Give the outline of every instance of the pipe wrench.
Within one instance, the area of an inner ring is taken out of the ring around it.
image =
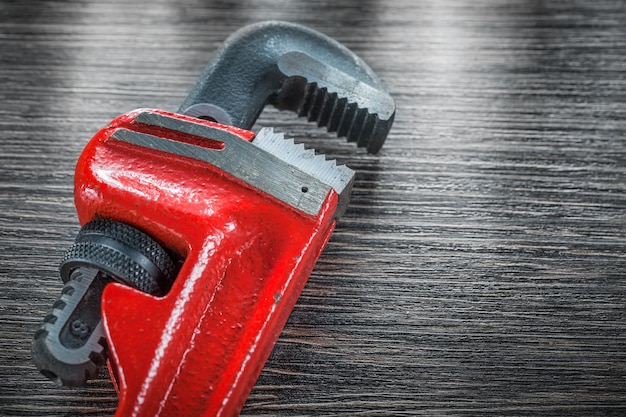
[[[348,204],[355,172],[321,156],[268,127],[251,130],[263,107],[269,103],[282,110],[290,110],[374,153],[379,151],[393,123],[396,105],[368,66],[351,51],[325,35],[299,25],[282,22],[266,22],[245,27],[226,39],[177,113],[143,108],[120,115],[95,134],[78,159],[75,176],[75,204],[82,229],[60,264],[63,291],[34,337],[32,349],[34,363],[44,375],[65,386],[84,385],[106,363],[119,396],[117,416],[235,415],[241,410],[316,262]]]

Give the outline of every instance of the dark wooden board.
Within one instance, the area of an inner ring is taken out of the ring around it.
[[[377,72],[397,102],[396,123],[381,154],[371,156],[290,114],[267,109],[257,125],[273,126],[359,171],[351,204],[317,266],[244,409],[243,415],[565,415],[569,416],[626,415],[626,7],[623,1],[372,1],[135,1],[3,1],[0,11],[0,416],[113,415],[117,399],[106,375],[83,389],[57,388],[36,372],[30,360],[30,339],[62,287],[56,266],[78,230],[72,197],[73,168],[80,151],[92,134],[116,115],[140,106],[176,110],[212,53],[229,33],[246,24],[271,18],[304,23],[339,40],[359,54]]]

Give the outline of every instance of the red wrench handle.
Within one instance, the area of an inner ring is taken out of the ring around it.
[[[111,360],[115,363],[120,391],[119,416],[194,415],[235,415],[241,409],[315,263],[332,230],[330,226],[308,237],[290,235],[290,244],[273,255],[274,263],[258,253],[267,253],[268,245],[261,242],[268,237],[258,237],[255,242],[246,241],[242,235],[221,239],[208,238],[204,245],[188,257],[175,285],[166,297],[158,299],[120,285],[110,285],[103,295],[103,318],[111,353]],[[248,243],[244,251],[235,249],[242,243]],[[133,324],[131,330],[128,324],[131,319]]]
[[[150,230],[153,237],[186,259],[171,289],[164,297],[151,296],[126,286],[111,284],[104,290],[102,306],[103,323],[110,351],[110,360],[120,393],[118,416],[190,415],[233,415],[239,411],[258,376],[312,269],[334,228],[338,194],[331,188],[315,216],[302,212],[207,163],[174,153],[178,143],[188,144],[193,138],[181,136],[167,143],[173,146],[171,152],[136,145],[120,140],[122,132],[144,135],[165,133],[159,127],[138,125],[134,118],[142,112],[122,117],[96,135],[81,155],[76,183],[76,204],[82,224],[99,217],[114,219],[142,230]],[[236,134],[242,144],[252,137],[252,133],[201,121],[192,122]],[[162,112],[154,112],[182,122],[188,122],[187,118]],[[212,144],[209,152],[224,152]]]

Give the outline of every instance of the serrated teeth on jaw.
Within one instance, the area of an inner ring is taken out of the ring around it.
[[[349,185],[354,175],[354,171],[344,165],[337,165],[335,160],[326,160],[323,155],[316,155],[313,149],[305,149],[303,144],[294,144],[294,139],[285,139],[283,133],[275,133],[273,128],[264,128],[259,131],[252,143],[258,147],[268,152],[289,164],[314,177],[320,181],[332,187],[339,195]]]

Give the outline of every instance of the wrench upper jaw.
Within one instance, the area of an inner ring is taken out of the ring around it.
[[[381,148],[392,125],[395,114],[395,104],[392,98],[376,84],[358,79],[303,52],[288,52],[278,59],[278,68],[285,78],[281,88],[269,99],[270,103],[282,110],[292,110],[309,121],[314,122],[320,127],[326,127],[329,132],[336,132],[338,137],[346,137],[349,142],[356,142],[357,146],[367,148],[368,153],[377,153]]]
[[[264,22],[243,28],[229,37],[206,68],[200,79],[180,108],[178,113],[200,117],[208,117],[222,123],[250,130],[267,102],[281,109],[294,111],[341,137],[345,136],[360,147],[365,147],[371,154],[379,151],[390,129],[395,113],[395,103],[373,72],[360,58],[347,48],[329,37],[303,26],[284,22]]]

